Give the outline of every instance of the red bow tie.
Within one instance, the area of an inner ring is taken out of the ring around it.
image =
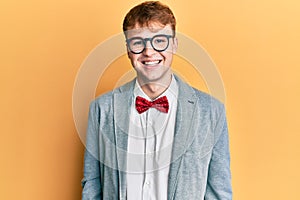
[[[138,112],[140,114],[146,111],[150,108],[155,108],[160,111],[166,113],[167,113],[169,109],[169,105],[167,97],[165,96],[159,98],[154,101],[149,101],[142,97],[138,96],[136,98],[136,109]]]

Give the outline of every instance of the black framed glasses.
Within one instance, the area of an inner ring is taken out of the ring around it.
[[[167,35],[162,34],[158,35],[153,36],[155,37],[149,38],[135,37],[127,39],[126,40],[127,45],[130,51],[135,54],[139,54],[143,52],[145,50],[147,41],[150,41],[150,43],[153,49],[159,52],[165,51],[168,48],[169,44],[169,38],[173,38],[173,36],[171,35]]]

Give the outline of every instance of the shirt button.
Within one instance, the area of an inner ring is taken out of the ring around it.
[[[150,185],[150,182],[148,181],[146,181],[146,185]]]

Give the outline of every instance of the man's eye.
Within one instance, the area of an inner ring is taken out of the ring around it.
[[[163,43],[167,41],[164,39],[155,39],[155,41],[153,42],[158,43]]]
[[[134,41],[133,40],[132,45],[137,46],[143,45],[143,42],[139,40],[140,41]]]

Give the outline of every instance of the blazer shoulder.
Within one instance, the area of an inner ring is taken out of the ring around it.
[[[133,90],[135,79],[132,80],[132,81],[125,83],[125,84],[110,91],[100,95],[95,98],[91,103],[91,105],[97,105],[102,107],[103,106],[112,105],[113,100],[114,96],[114,94],[119,93],[125,93],[133,91]]]
[[[215,107],[221,107],[224,105],[220,101],[211,95],[200,90],[183,81],[177,76],[175,74],[175,79],[176,79],[179,86],[179,91],[180,95],[189,96],[194,96],[190,98],[192,99],[196,99],[199,104],[199,106],[208,107],[214,106]]]
[[[98,104],[100,105],[104,103],[109,102],[112,100],[113,96],[113,91],[109,91],[109,92],[102,94],[96,97],[92,102],[93,103]]]
[[[224,109],[224,104],[219,100],[213,96],[205,92],[199,90],[193,87],[194,93],[196,96],[198,100],[198,103],[202,105],[202,106],[218,108],[219,109]]]

